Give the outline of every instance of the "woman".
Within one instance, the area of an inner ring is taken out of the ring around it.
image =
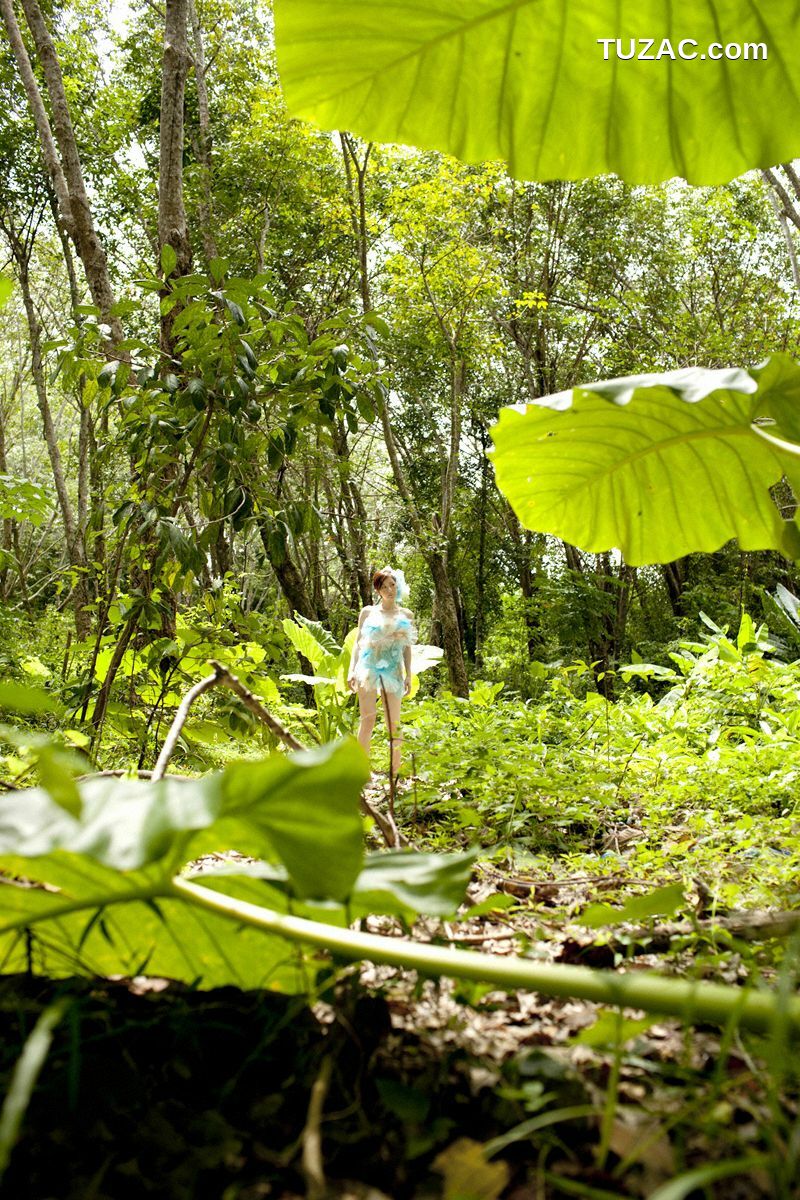
[[[359,617],[357,638],[353,648],[347,684],[358,694],[360,717],[358,741],[368,754],[377,712],[377,695],[381,693],[391,748],[391,769],[393,776],[399,772],[401,754],[400,711],[403,696],[408,694],[411,684],[411,648],[415,635],[412,613],[397,602],[404,600],[407,590],[403,572],[387,566],[373,575],[373,587],[379,598],[377,604],[363,608]]]

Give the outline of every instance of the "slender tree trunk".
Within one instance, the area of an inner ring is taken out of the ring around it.
[[[7,596],[7,582],[9,575],[9,560],[12,554],[13,538],[13,529],[12,518],[4,518],[2,522],[2,537],[0,541],[0,548],[4,552],[2,556],[4,562],[0,566],[0,599],[6,600]],[[5,429],[8,409],[4,398],[0,403],[0,474],[8,475],[8,468],[6,454]],[[12,398],[14,393],[12,388]]]
[[[183,196],[184,106],[189,57],[187,36],[188,0],[166,0],[160,119],[160,150],[158,224],[160,251],[169,244],[176,253],[175,275],[185,275],[190,271],[192,258]],[[161,347],[168,356],[173,352],[172,326],[177,315],[177,308],[161,317]]]
[[[326,505],[329,515],[329,525],[332,541],[343,571],[347,593],[347,604],[355,612],[365,605],[360,593],[357,574],[354,563],[344,510],[344,500],[342,495],[336,496],[332,487],[329,474],[324,473],[321,482],[325,493]]]
[[[441,623],[442,640],[448,666],[451,687],[456,696],[466,697],[469,693],[469,689],[456,602],[444,559],[439,553],[433,552],[425,557],[432,575],[436,591],[438,616]]]
[[[13,522],[12,527],[12,541],[17,567],[21,593],[22,593],[23,605],[28,616],[32,616],[33,614],[27,582],[27,575],[23,552],[20,544],[19,535],[19,526],[17,522]]]
[[[94,302],[111,328],[114,341],[119,343],[123,336],[120,320],[112,311],[115,303],[105,252],[96,230],[84,181],[77,145],[58,58],[52,38],[37,0],[20,0],[32,35],[50,99],[55,137],[60,153],[61,165],[68,192],[68,208],[72,221],[71,233],[83,265]],[[49,148],[44,151],[61,209],[63,188],[57,174],[52,172],[51,153]],[[41,138],[45,128],[39,117],[37,124]],[[32,90],[25,86],[33,109]],[[10,5],[11,0],[2,0],[3,5]]]
[[[404,505],[415,540],[431,571],[436,597],[435,612],[440,623],[451,688],[455,695],[468,696],[468,682],[455,592],[448,572],[445,521],[449,526],[458,464],[458,444],[460,437],[460,405],[455,429],[451,426],[451,450],[443,481],[442,511],[431,533],[426,527],[404,471],[389,412],[387,392],[382,387],[377,407],[387,451],[396,485]],[[351,220],[357,248],[362,309],[367,313],[372,307],[368,270],[368,240],[365,181],[371,146],[367,147],[363,160],[359,163],[352,138],[347,134],[340,134],[347,178]],[[451,403],[457,395],[460,400],[464,380],[464,364],[455,357],[451,385]]]
[[[486,452],[487,448],[485,427],[480,426],[481,455],[481,478],[478,505],[479,536],[478,541],[478,558],[476,574],[476,603],[473,627],[474,661],[479,666],[482,661],[482,646],[484,637],[485,619],[486,546],[489,464]]]
[[[674,616],[679,617],[685,615],[684,593],[687,575],[687,558],[684,557],[662,565],[662,575],[666,587],[669,600]]]
[[[623,562],[620,567],[620,580],[615,618],[613,627],[612,652],[614,663],[619,664],[625,637],[631,598],[636,576],[636,568]]]
[[[104,523],[105,505],[101,502],[94,510],[90,509],[90,499],[92,464],[94,449],[91,414],[84,398],[85,376],[81,375],[76,392],[76,401],[79,409],[77,535],[84,550],[86,580],[85,589],[87,599],[97,595],[97,569],[93,564],[100,561],[89,549],[89,529],[91,519],[101,531]],[[66,232],[56,219],[56,224],[68,277],[73,320],[79,326],[82,319],[79,310],[81,299],[75,267],[73,250]],[[54,218],[58,217],[56,206],[51,195],[51,202]],[[102,544],[102,538],[96,544]]]
[[[436,614],[441,626],[442,645],[445,651],[451,687],[456,695],[466,697],[469,691],[454,590],[447,571],[446,550],[440,526],[435,522],[432,536],[425,529],[401,463],[388,409],[388,398],[384,392],[378,406],[386,444],[396,484],[403,501],[416,542],[431,572],[436,596]]]
[[[76,522],[68,491],[57,437],[50,408],[41,349],[41,330],[30,287],[28,253],[16,234],[7,227],[6,232],[11,245],[26,314],[31,350],[31,370],[58,502],[64,527],[68,562],[75,572],[74,592],[76,631],[80,639],[89,635],[90,619],[86,606],[86,555]]]
[[[258,527],[266,556],[292,613],[296,611],[312,620],[319,620],[320,616],[307,589],[304,577],[286,552],[277,553],[270,541],[268,525],[260,521]]]
[[[97,697],[91,720],[94,728],[95,751],[97,748],[111,693],[111,688],[122,663],[123,658],[135,630],[138,617],[132,616],[123,627],[116,645],[105,677]]]
[[[188,0],[188,11],[192,32],[194,67],[198,103],[199,131],[197,146],[197,157],[201,167],[201,200],[199,212],[199,222],[206,258],[209,262],[218,255],[213,229],[212,154],[212,138],[206,76],[205,50],[202,30],[197,11],[195,0]]]
[[[216,536],[211,546],[212,558],[215,571],[220,579],[224,579],[226,575],[232,568],[232,560],[231,547],[227,534],[225,521],[218,521]]]
[[[448,456],[443,475],[441,505],[441,524],[443,537],[448,539],[450,534],[455,497],[455,491],[460,469],[460,452],[463,399],[466,375],[465,363],[458,357],[456,348],[452,346],[450,422],[450,443]]]
[[[363,160],[359,161],[355,142],[351,135],[341,131],[340,139],[347,180],[351,222],[356,241],[359,266],[359,280],[363,313],[372,310],[368,269],[368,248],[366,210],[366,175],[373,143],[366,145]]]
[[[527,633],[527,647],[529,656],[533,659],[542,650],[543,642],[540,615],[535,602],[537,583],[531,562],[534,550],[533,535],[522,527],[514,511],[505,499],[503,499],[503,518],[514,548],[514,554],[521,594],[524,602],[524,620]]]
[[[562,542],[562,546],[564,550],[569,569],[575,571],[580,574],[584,574],[584,568],[583,561],[578,550],[573,546],[566,542]]]
[[[372,596],[371,580],[366,555],[367,514],[360,489],[353,477],[350,460],[350,449],[346,430],[342,421],[337,421],[332,430],[333,444],[339,481],[343,512],[349,543],[349,553],[348,558],[352,589],[363,606],[369,604]]]
[[[75,237],[75,228],[69,191],[54,139],[52,130],[34,72],[17,21],[12,0],[0,0],[0,10],[21,80],[25,89],[30,109],[36,126],[46,170],[56,196],[60,220],[71,237]]]
[[[800,292],[800,272],[794,239],[789,224],[790,215],[795,224],[798,224],[796,210],[785,190],[781,188],[773,172],[769,171],[761,171],[762,176],[767,184],[768,194],[782,233],[787,249],[795,288]]]

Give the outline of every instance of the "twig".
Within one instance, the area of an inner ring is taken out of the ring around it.
[[[400,832],[395,822],[384,817],[377,808],[373,806],[362,792],[360,801],[361,811],[373,820],[383,836],[387,848],[392,849],[403,848],[409,844]]]
[[[140,769],[133,770],[121,769],[108,769],[95,772],[88,772],[77,777],[77,781],[81,782],[101,778],[115,778],[130,777],[140,779],[151,779],[153,775],[153,771]],[[191,777],[175,776],[175,778],[189,778]]]
[[[715,917],[655,926],[648,930],[646,926],[635,930],[631,936],[656,943],[658,948],[667,948],[672,938],[699,934],[710,938],[722,930],[733,937],[748,941],[757,941],[770,938],[787,938],[800,928],[800,911],[794,910],[772,912],[754,910],[737,912]]]
[[[388,823],[391,830],[392,841],[386,844],[391,848],[401,848],[401,839],[395,815],[396,779],[394,769],[394,757],[395,735],[385,687],[382,678],[380,681],[383,707],[389,735],[389,788]]]
[[[569,937],[562,948],[560,959],[572,962],[587,962],[596,967],[613,964],[616,953],[630,957],[653,954],[666,954],[673,950],[675,939],[688,938],[712,942],[716,936],[724,933],[733,938],[754,942],[777,938],[786,939],[800,928],[800,911],[765,912],[761,911],[744,911],[719,917],[626,929],[623,935],[605,938],[599,943],[592,941],[580,944]]]
[[[306,1122],[302,1136],[302,1169],[306,1184],[306,1192],[307,1200],[324,1200],[327,1191],[322,1154],[321,1123],[324,1106],[332,1074],[333,1060],[331,1055],[326,1055],[323,1059],[319,1071],[311,1089]]]
[[[153,779],[153,769],[130,769],[122,768],[120,769],[109,769],[98,771],[88,772],[76,777],[77,783],[106,778],[127,778],[147,781]],[[174,772],[170,774],[170,779],[176,781],[183,781],[188,783],[197,781],[197,776],[180,774]]]
[[[596,883],[607,883],[619,887],[626,885],[633,885],[652,886],[652,880],[627,878],[616,872],[605,875],[587,876],[582,877],[578,876],[560,880],[552,880],[545,878],[537,880],[528,880],[514,879],[504,876],[489,876],[489,882],[495,882],[499,890],[513,895],[526,896],[538,889],[554,889],[567,888],[577,885]]]
[[[388,739],[389,745],[389,812],[393,824],[395,824],[395,805],[396,783],[394,768],[394,749],[395,741],[394,730],[385,686],[381,677],[380,679],[381,693],[385,717],[389,735]]]
[[[270,730],[275,736],[292,750],[301,750],[306,749],[285,726],[266,709],[252,692],[243,685],[239,679],[228,671],[222,664],[213,659],[209,661],[217,673],[216,681],[232,690],[244,703]]]
[[[152,781],[159,781],[163,776],[192,703],[204,692],[215,686],[222,685],[232,690],[275,736],[292,750],[301,751],[305,749],[304,745],[271,714],[245,685],[217,660],[209,660],[215,672],[199,682],[184,697],[173,721],[153,772],[137,772],[138,777],[146,777],[149,773]],[[362,792],[360,800],[361,811],[372,819],[380,831],[388,848],[400,848],[407,843],[400,834],[393,817],[385,818],[374,808]],[[116,773],[107,771],[108,776]]]
[[[151,777],[152,781],[159,781],[163,776],[193,702],[203,693],[220,684],[227,687],[240,697],[248,708],[269,728],[271,732],[293,750],[304,750],[303,745],[274,717],[266,709],[241,681],[216,660],[209,660],[215,671],[193,686],[185,695],[174,718]]]
[[[220,669],[217,663],[215,667],[214,673],[206,677],[193,686],[183,698],[171,725],[151,777],[153,783],[162,779],[192,704],[198,697],[215,686],[220,682]]]
[[[463,934],[449,933],[445,936],[448,942],[468,945],[473,944],[478,945],[487,942],[504,941],[511,940],[519,936],[518,932],[504,930],[499,932],[488,933]]]

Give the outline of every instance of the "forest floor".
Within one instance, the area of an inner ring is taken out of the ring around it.
[[[725,1031],[524,992],[510,994],[467,983],[423,981],[409,972],[366,964],[340,972],[335,990],[309,1007],[304,999],[227,988],[201,991],[158,979],[53,981],[7,976],[0,987],[4,1071],[10,1070],[36,1017],[56,994],[72,998],[5,1177],[2,1195],[37,1200],[114,1200],[150,1196],[173,1200],[347,1200],[498,1200],[715,1197],[728,1200],[800,1195],[786,1156],[797,1155],[798,1091],[783,1048],[728,1027]],[[452,921],[420,919],[411,932],[389,916],[366,918],[369,932],[554,961],[607,966],[743,982],[754,968],[755,945],[773,932],[764,913],[708,918],[701,887],[692,922],[627,922],[611,931],[589,929],[574,918],[599,898],[616,903],[651,889],[654,881],[629,875],[620,849],[602,875],[559,875],[510,874],[487,861],[477,866],[464,907]]]
[[[8,1080],[39,1014],[58,994],[70,997],[1,1186],[9,1200],[263,1200],[564,1200],[792,1200],[800,1195],[800,1069],[780,1026],[769,1035],[748,1034],[733,1020],[723,1029],[525,991],[501,992],[476,983],[421,980],[413,971],[316,959],[322,979],[313,997],[190,986],[159,978],[49,980],[25,976],[0,977],[0,1086]],[[576,684],[571,668],[555,673],[535,702],[500,698],[501,684],[476,683],[468,700],[446,695],[415,699],[404,713],[406,770],[394,803],[397,823],[410,848],[430,852],[469,851],[475,863],[465,902],[449,919],[423,917],[410,927],[386,915],[363,918],[362,929],[385,936],[536,960],[739,985],[796,991],[800,945],[800,829],[795,766],[800,745],[800,665],[766,658],[747,637],[737,646],[717,636],[683,648],[653,694],[633,686],[614,703]],[[189,747],[177,769],[199,774],[264,749],[233,736],[207,753]],[[386,814],[387,779],[377,772],[368,798]],[[385,764],[388,748],[379,730],[372,761]]]

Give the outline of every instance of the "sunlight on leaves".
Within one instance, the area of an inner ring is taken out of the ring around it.
[[[782,520],[769,489],[784,476],[800,490],[800,444],[787,440],[795,428],[795,410],[800,368],[783,355],[775,355],[761,368],[748,371],[687,368],[661,375],[635,376],[582,386],[523,407],[504,409],[492,432],[497,483],[527,528],[552,534],[587,551],[620,550],[628,564],[670,562],[692,551],[712,552],[735,536],[743,550],[775,548],[791,559],[800,558],[800,532],[794,520]]]
[[[468,162],[503,158],[518,179],[574,179],[613,171],[629,182],[652,183],[678,175],[694,183],[722,183],[756,166],[765,167],[800,155],[800,67],[795,56],[781,51],[797,42],[797,12],[742,3],[696,5],[687,0],[643,0],[626,16],[614,0],[602,0],[590,7],[547,0],[447,0],[430,7],[408,0],[387,6],[378,0],[350,0],[332,5],[323,0],[276,0],[275,11],[278,68],[290,113],[328,129],[348,129],[368,140],[403,143],[454,154]],[[707,49],[721,43],[721,29],[739,44],[739,55],[715,61]],[[745,43],[765,49],[744,54]]]

